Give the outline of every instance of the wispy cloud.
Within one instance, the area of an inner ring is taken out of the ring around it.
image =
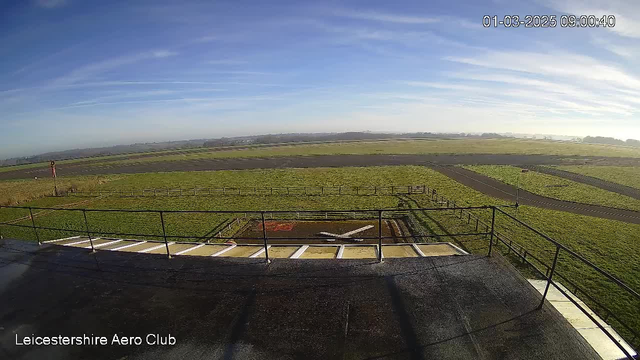
[[[245,60],[229,59],[218,59],[214,60],[211,60],[205,61],[205,64],[214,65],[243,65],[248,63],[249,62]]]
[[[442,20],[436,17],[395,14],[385,13],[373,11],[361,11],[346,9],[333,9],[328,11],[331,15],[341,17],[364,20],[381,22],[385,22],[403,24],[430,24],[439,22]]]
[[[160,58],[164,58],[178,55],[178,53],[173,51],[167,50],[158,50],[152,52],[153,56],[153,57]]]
[[[425,44],[433,44],[471,49],[482,49],[477,47],[453,40],[429,30],[413,31],[415,30],[395,30],[383,29],[375,27],[353,26],[341,26],[318,20],[309,20],[301,20],[300,23],[333,34],[339,35],[336,41],[343,43],[349,43],[361,41],[372,41],[394,43],[412,47],[419,47]]]
[[[588,56],[564,52],[548,53],[541,53],[510,51],[488,51],[478,55],[461,57],[457,56],[449,56],[444,59],[455,62],[487,68],[508,70],[541,75],[556,76],[589,82],[606,82],[633,89],[640,89],[640,79],[613,65],[607,64]]]
[[[54,87],[68,85],[87,80],[101,73],[124,66],[133,64],[145,60],[156,58],[165,58],[177,55],[175,52],[167,50],[154,50],[156,51],[144,52],[131,55],[126,55],[108,59],[82,66],[73,70],[65,75],[52,81],[49,85]]]
[[[36,6],[41,7],[39,8],[51,9],[60,7],[64,6],[68,4],[68,0],[36,0],[35,2]]]

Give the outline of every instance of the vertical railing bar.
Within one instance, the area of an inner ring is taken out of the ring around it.
[[[382,211],[378,209],[378,262],[382,262]]]
[[[29,211],[33,229],[37,240],[39,245],[43,245],[42,244],[39,237],[35,223],[34,217],[33,216],[32,209],[33,208],[29,207]]]
[[[549,274],[547,280],[547,282],[543,296],[539,306],[538,305],[538,309],[541,309],[543,306],[547,296],[549,288],[552,282],[552,279],[554,274],[558,259],[560,250],[560,247],[556,246],[556,251],[554,257],[553,263]]]
[[[261,211],[261,215],[262,225],[263,235],[264,247],[265,253],[266,263],[270,263],[268,252],[268,242],[266,228],[265,224],[265,220],[264,211]]]
[[[85,224],[87,235],[88,236],[91,247],[91,252],[94,253],[96,252],[89,228],[85,209],[82,210]]]
[[[163,236],[166,248],[166,251],[169,259],[171,259],[171,257],[168,242],[166,232],[164,219],[163,215],[163,211],[159,211],[161,222],[163,234]]]
[[[492,220],[491,229],[490,242],[489,247],[488,256],[491,256],[494,238],[495,222],[496,213],[496,209],[494,205],[492,208]]]

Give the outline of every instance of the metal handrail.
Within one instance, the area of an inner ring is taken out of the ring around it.
[[[70,208],[34,207],[0,205],[0,208],[19,209],[29,210],[29,216],[22,221],[30,221],[31,225],[1,222],[0,225],[32,228],[39,243],[40,239],[37,229],[71,232],[86,232],[93,252],[94,250],[92,235],[114,235],[139,236],[164,239],[167,252],[167,256],[171,257],[168,239],[210,239],[229,240],[233,239],[242,240],[264,240],[265,257],[269,262],[268,247],[268,240],[298,240],[325,239],[321,237],[267,237],[265,214],[329,214],[336,215],[350,213],[366,214],[371,219],[377,219],[381,225],[384,213],[394,213],[424,211],[452,211],[457,217],[458,211],[462,220],[465,209],[469,215],[466,219],[468,224],[473,216],[476,220],[476,233],[421,235],[417,237],[449,237],[478,235],[489,236],[489,256],[495,241],[501,242],[511,249],[515,250],[505,237],[496,231],[496,214],[500,213],[533,232],[555,246],[556,250],[553,263],[550,267],[532,254],[528,257],[535,259],[547,269],[546,274],[526,259],[526,250],[522,245],[518,244],[520,248],[525,250],[525,255],[517,254],[543,276],[547,278],[547,283],[540,306],[544,304],[550,286],[559,287],[553,280],[560,251],[564,251],[604,276],[636,298],[640,300],[640,294],[631,288],[623,282],[583,257],[542,232],[527,224],[501,209],[503,207],[514,207],[510,206],[495,206],[491,205],[461,207],[440,195],[440,204],[446,199],[447,206],[437,207],[424,207],[401,209],[396,208],[380,209],[326,210],[232,210],[171,210],[149,209],[92,209]],[[213,236],[207,234],[203,236],[169,235],[166,231],[164,215],[177,213],[230,214],[250,214],[252,219],[262,221],[263,237]],[[97,213],[110,212],[158,214],[162,225],[162,234],[143,234],[119,233],[91,230],[86,220],[87,212]],[[68,229],[40,226],[35,223],[33,210],[72,211],[82,212],[85,218],[85,229]],[[416,235],[383,236],[379,225],[378,236],[359,237],[368,240],[378,240],[378,249],[382,247],[382,239],[405,238],[414,238]],[[488,210],[492,211],[491,222],[490,226],[477,216],[471,214],[471,210]],[[600,329],[631,359],[630,353],[598,322],[594,320]],[[623,322],[608,309],[596,302],[633,334],[638,333]],[[485,232],[478,231],[480,222],[486,228]],[[382,252],[378,251],[378,261],[382,261]],[[438,202],[438,195],[430,192],[431,198],[435,197]],[[578,304],[578,308],[585,313],[588,312]],[[563,278],[567,278],[559,274],[555,274]]]
[[[597,266],[591,262],[555,240],[543,233],[513,216],[500,209],[496,209],[500,212],[521,225],[534,232],[538,235],[542,237],[568,253],[584,263],[618,285],[626,290],[636,298],[640,300],[640,294],[631,288],[623,282],[607,272],[601,269]]]

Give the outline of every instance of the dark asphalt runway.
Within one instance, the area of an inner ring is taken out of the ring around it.
[[[335,155],[278,157],[260,158],[227,158],[158,162],[140,162],[128,164],[101,165],[96,161],[65,164],[58,164],[57,170],[58,176],[159,172],[262,169],[283,168],[332,167],[382,166],[389,165],[427,165],[431,164],[446,165],[517,165],[521,166],[530,165],[571,165],[596,163],[601,165],[605,164],[628,165],[640,166],[640,158],[619,158],[541,155],[478,154],[457,154],[453,155],[441,154],[425,155]],[[48,167],[44,167],[0,172],[0,180],[11,179],[19,179],[50,176],[50,171]]]

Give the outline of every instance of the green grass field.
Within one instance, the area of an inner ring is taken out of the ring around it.
[[[170,150],[139,154],[153,154],[154,156],[137,159],[128,159],[129,155],[118,155],[59,161],[59,165],[79,162],[87,160],[98,161],[94,166],[104,166],[153,162],[224,158],[288,156],[301,155],[307,156],[316,155],[353,154],[526,154],[594,156],[625,157],[640,157],[640,149],[630,147],[593,144],[582,144],[543,140],[509,139],[457,139],[443,140],[425,139],[421,140],[392,140],[310,144],[293,144],[270,146],[261,145],[249,146],[240,146],[234,150],[218,150],[214,148],[201,148],[181,150],[179,154],[167,154]],[[29,168],[49,166],[46,163],[0,167],[0,172]]]
[[[466,168],[493,178],[510,185],[517,186],[519,177],[521,188],[530,192],[544,196],[557,199],[578,202],[635,210],[640,211],[640,200],[608,191],[592,186],[576,182],[551,175],[531,171],[527,173],[521,173],[521,168],[510,166],[500,166],[484,165],[482,166],[463,166]]]
[[[635,188],[640,189],[640,167],[603,166],[595,166],[579,165],[577,166],[553,166],[556,168],[605,180]]]
[[[18,180],[10,180],[0,181],[0,205],[18,205],[25,202],[37,199],[54,194],[54,182],[52,178],[43,178],[36,180],[32,179]],[[59,192],[66,192],[74,189],[86,191],[92,190],[113,180],[121,178],[121,175],[111,175],[107,176],[87,176],[61,177],[56,180],[57,184],[57,188]]]
[[[122,175],[97,185],[97,189],[167,187],[220,186],[331,186],[347,184],[365,186],[396,184],[425,184],[462,205],[485,205],[502,204],[501,200],[486,196],[428,168],[413,166],[365,168],[296,169],[143,174]],[[640,257],[640,226],[562,212],[522,206],[517,216],[621,279],[635,289],[640,289],[640,268],[630,266],[632,259]],[[95,209],[226,210],[357,209],[394,208],[405,201],[399,196],[241,196],[227,195],[198,197],[166,197],[44,198],[29,202],[24,205],[50,207],[86,201],[73,206]],[[562,254],[558,270],[584,287],[599,301],[609,304],[617,314],[630,321],[636,329],[640,328],[640,303],[629,298],[607,280],[578,261]],[[112,232],[146,234],[151,238],[160,239],[162,234],[159,213],[97,213],[89,212],[87,216],[92,231],[98,233]],[[230,215],[183,213],[184,214],[165,214],[166,231],[170,235],[205,236]],[[530,252],[550,265],[555,247],[526,229],[499,215],[496,226],[499,231],[527,247]],[[58,211],[35,216],[35,222],[41,226],[74,229],[73,233],[41,229],[39,236],[44,240],[82,234],[85,228],[81,212]],[[430,232],[443,235],[473,231],[473,226],[447,212],[431,212],[419,216],[422,226]],[[475,237],[453,239],[444,235],[440,240],[456,242],[472,252],[485,253],[488,240]],[[34,240],[33,229],[0,226],[0,230],[7,236]],[[0,209],[0,222],[28,215],[28,209]],[[435,207],[427,195],[412,195],[414,206]],[[490,214],[487,210],[476,212],[485,220],[489,220]],[[31,221],[27,218],[19,223],[29,225]]]

